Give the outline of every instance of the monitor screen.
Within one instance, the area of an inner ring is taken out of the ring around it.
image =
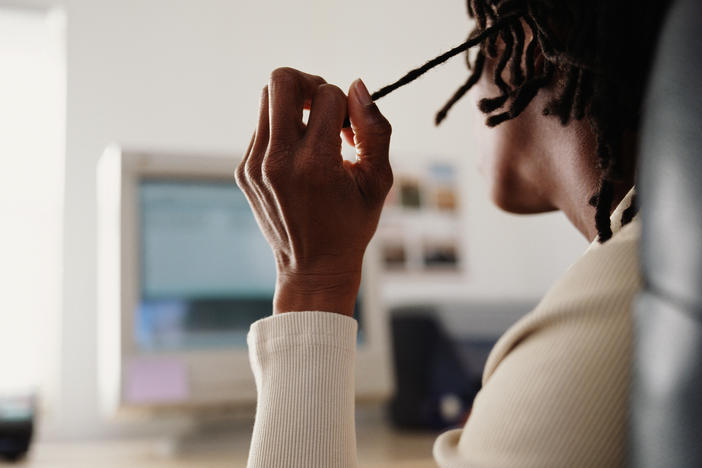
[[[135,325],[136,345],[143,350],[190,350],[225,347],[246,347],[246,333],[251,323],[271,314],[276,272],[272,251],[261,233],[244,195],[232,181],[155,179],[141,178],[138,191],[140,264],[140,294]]]
[[[136,336],[140,348],[195,348],[225,346],[245,346],[245,335],[251,322],[270,314],[276,276],[272,252],[259,230],[245,197],[233,182],[225,181],[189,181],[142,179],[139,183],[140,291]]]

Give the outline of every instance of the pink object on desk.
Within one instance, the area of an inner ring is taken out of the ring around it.
[[[176,359],[170,358],[137,358],[128,363],[126,375],[125,392],[127,401],[133,403],[170,403],[182,401],[188,398],[189,390],[186,365]]]

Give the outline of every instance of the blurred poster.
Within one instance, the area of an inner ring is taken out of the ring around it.
[[[466,262],[465,255],[461,248],[462,226],[457,168],[452,162],[433,162],[420,166],[402,167],[394,166],[395,183],[387,198],[378,233],[383,264],[386,272],[400,274],[420,274],[437,272],[462,274],[465,270]]]

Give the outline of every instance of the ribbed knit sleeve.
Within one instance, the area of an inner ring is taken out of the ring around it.
[[[441,434],[434,446],[434,456],[441,468],[487,467],[492,468],[617,468],[625,465],[628,406],[629,374],[632,340],[631,303],[640,287],[637,250],[639,225],[635,220],[604,245],[594,244],[552,289],[535,309],[512,327],[497,343],[486,364],[482,389],[477,396],[465,428]]]
[[[251,326],[248,336],[249,357],[258,393],[256,415],[247,468],[349,468],[357,466],[354,414],[354,375],[357,323],[355,319],[334,313],[324,312],[291,312],[265,318],[256,322]]]

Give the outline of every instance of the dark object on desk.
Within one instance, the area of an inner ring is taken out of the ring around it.
[[[660,35],[657,56],[652,68],[641,130],[639,180],[642,226],[641,261],[644,288],[637,300],[634,312],[635,334],[630,427],[630,467],[702,467],[702,154],[702,37],[699,32],[702,4],[699,0],[674,0]]]
[[[431,307],[396,311],[391,320],[394,362],[396,378],[396,393],[390,404],[390,418],[397,427],[412,429],[443,429],[461,424],[470,409],[474,397],[480,387],[480,375],[483,369],[467,369],[460,355],[460,351],[441,327]]]
[[[34,398],[25,396],[26,397],[0,397],[0,460],[16,461],[24,457],[29,450],[34,428],[34,423],[35,409]]]

